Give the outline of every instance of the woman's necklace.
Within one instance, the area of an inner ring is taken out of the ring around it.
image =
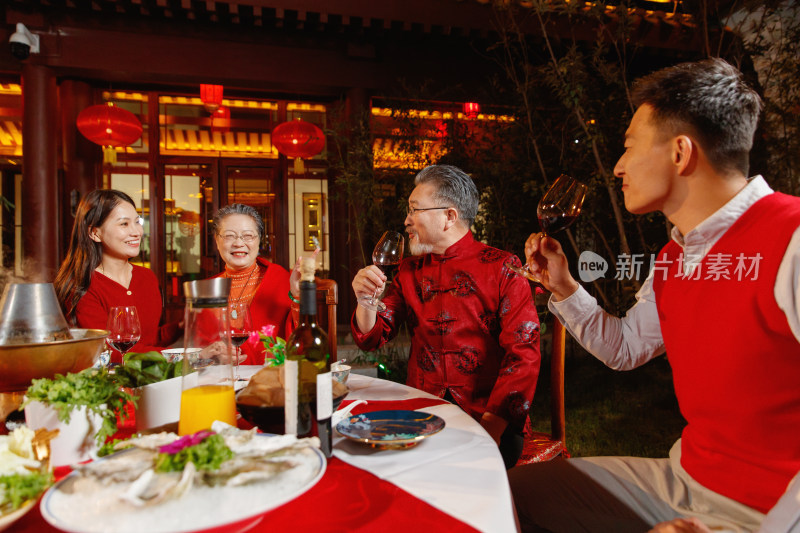
[[[250,273],[240,291],[239,295],[232,303],[239,303],[243,296],[246,290],[250,280],[253,274],[258,268],[257,262],[251,270]],[[236,308],[231,309],[231,318],[236,319],[238,318],[238,314]]]
[[[126,266],[127,268],[125,272],[123,272],[122,276],[118,278],[113,273],[106,274],[102,261],[98,266],[100,273],[122,286],[126,289],[128,295],[131,295],[132,293],[130,289],[131,276],[132,268],[130,264],[126,262]]]

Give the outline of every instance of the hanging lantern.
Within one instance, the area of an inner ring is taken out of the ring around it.
[[[443,139],[448,136],[448,129],[447,122],[442,120],[437,120],[434,124],[435,133],[438,138]]]
[[[479,103],[475,102],[465,102],[463,105],[463,113],[467,119],[468,118],[473,119],[477,117],[480,112],[480,107]]]
[[[103,147],[104,163],[116,164],[116,147],[124,147],[134,143],[141,138],[143,130],[142,126],[136,115],[129,111],[115,106],[110,102],[106,105],[96,105],[86,108],[79,113],[76,123],[79,131],[89,140]]]
[[[321,129],[315,125],[298,118],[278,125],[273,129],[271,137],[273,146],[282,154],[288,157],[295,158],[294,169],[294,174],[304,174],[305,170],[302,158],[308,158],[318,154],[322,151],[325,145],[325,138]]]
[[[230,129],[231,122],[230,115],[230,108],[223,106],[211,113],[211,131],[214,132],[227,133]]]
[[[219,108],[222,104],[223,98],[223,85],[201,84],[200,87],[200,98],[205,107],[209,112],[213,112]]]

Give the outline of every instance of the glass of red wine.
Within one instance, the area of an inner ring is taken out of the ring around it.
[[[386,231],[382,236],[376,245],[372,254],[373,264],[379,267],[384,274],[388,277],[390,272],[398,266],[403,256],[404,244],[404,238],[402,234],[392,231]],[[377,293],[370,296],[363,296],[359,298],[359,304],[367,309],[375,311],[383,311],[387,307],[380,300]]]
[[[239,303],[233,303],[229,304],[229,312],[231,332],[231,340],[232,344],[237,350],[234,368],[236,375],[236,379],[238,379],[238,364],[247,357],[242,357],[241,351],[241,347],[253,332],[252,322],[248,303]]]
[[[120,352],[122,358],[141,338],[141,328],[136,306],[117,306],[110,309],[107,324],[107,328],[109,333],[106,339],[107,344],[112,348]]]
[[[567,228],[576,220],[580,213],[587,189],[586,185],[563,173],[554,181],[538,204],[537,213],[543,237],[554,234]],[[507,262],[507,268],[537,283],[541,282],[529,269],[527,264],[519,267]]]

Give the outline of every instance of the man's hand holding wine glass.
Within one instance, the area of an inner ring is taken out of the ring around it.
[[[555,239],[540,233],[535,233],[530,235],[525,244],[525,249],[527,268],[541,283],[544,287],[552,293],[555,300],[559,301],[565,299],[576,291],[579,285],[569,272],[568,262],[560,243]]]
[[[382,292],[388,279],[376,265],[372,264],[360,269],[357,273],[352,282],[352,287],[358,300],[370,298]],[[356,317],[360,326],[364,327],[363,331],[370,331],[376,322],[377,309],[369,309],[359,304],[356,310]]]
[[[534,250],[538,250],[542,242],[547,246],[557,246],[556,250],[561,251],[560,245],[549,236],[566,229],[576,220],[580,213],[587,190],[586,186],[568,175],[562,174],[551,185],[537,206],[537,214],[542,232],[538,234],[531,235],[528,240]],[[542,286],[556,295],[556,291],[551,288],[552,282],[545,283],[541,276],[549,275],[547,262],[543,256],[536,256],[528,253],[526,244],[527,266],[520,268],[510,261],[505,264],[508,269]],[[573,285],[568,283],[564,290],[571,289],[567,296],[577,289],[577,283]],[[562,276],[558,274],[555,279],[557,288],[561,289]],[[563,262],[566,266],[566,257]]]

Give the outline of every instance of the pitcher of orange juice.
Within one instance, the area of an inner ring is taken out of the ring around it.
[[[213,279],[184,282],[184,290],[186,301],[185,316],[183,372],[180,414],[178,432],[182,436],[209,428],[215,419],[236,426],[233,362],[235,357],[230,336],[230,320],[228,314],[228,300],[231,283],[230,278],[215,278]],[[196,379],[188,378],[191,374],[196,374]]]

